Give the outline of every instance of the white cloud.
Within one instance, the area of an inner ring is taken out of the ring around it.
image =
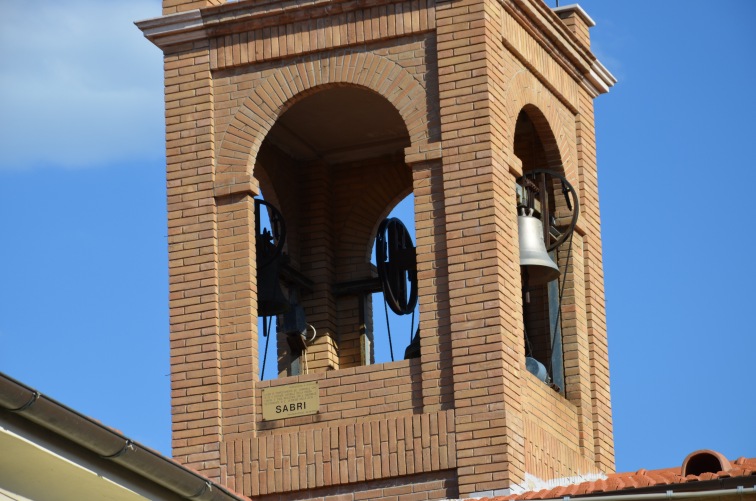
[[[160,0],[38,0],[34,1],[0,3],[0,45],[5,49],[0,71],[0,169],[19,169],[45,165],[65,167],[86,167],[109,163],[160,158],[163,153],[162,53],[144,38],[132,22],[160,15]]]

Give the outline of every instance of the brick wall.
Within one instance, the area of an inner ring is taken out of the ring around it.
[[[313,489],[305,493],[295,494],[261,496],[257,499],[264,501],[283,501],[311,499],[316,500],[343,501],[373,500],[380,501],[395,501],[399,499],[412,501],[442,499],[449,499],[454,497],[457,491],[456,480],[448,471],[434,474],[419,474],[403,476],[398,479],[371,481],[364,481],[357,484],[334,488]]]
[[[255,495],[333,487],[361,482],[452,470],[457,465],[453,411],[435,413],[402,415],[380,419],[342,420],[342,425],[330,426],[280,428],[277,433],[226,439],[221,454],[222,469],[221,480],[232,488],[249,495]],[[333,489],[323,491],[332,494],[337,492]]]
[[[139,24],[165,54],[173,438],[175,458],[245,495],[261,499],[430,499],[506,493],[531,474],[543,480],[614,469],[593,111],[593,98],[603,91],[592,83],[594,65],[585,17],[566,10],[555,16],[540,0],[211,1],[163,0],[165,18]],[[516,211],[515,179],[525,171],[544,166],[560,170],[579,191],[582,213],[573,237],[570,262],[561,251],[558,263],[566,278],[562,323],[566,389],[562,396],[526,372]],[[334,284],[374,276],[369,254],[377,226],[395,204],[409,193],[414,193],[420,313],[420,359],[365,366],[364,338],[372,336],[370,319],[360,318],[360,297],[335,295]],[[318,327],[318,339],[305,351],[309,374],[288,377],[291,357],[283,337],[278,339],[279,378],[259,382],[254,196],[262,194],[284,214],[289,229],[286,250],[294,267],[314,282],[301,298],[309,321]],[[265,139],[283,114],[321,91],[338,92],[346,86],[380,97],[385,111],[404,125],[403,145],[390,153],[350,161],[301,160]],[[262,389],[308,381],[319,384],[319,413],[274,421],[262,420]],[[523,112],[533,125],[529,136],[515,135]]]

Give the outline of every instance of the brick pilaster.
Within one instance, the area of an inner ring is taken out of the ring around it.
[[[449,315],[448,269],[446,251],[446,223],[444,215],[443,172],[443,165],[440,159],[421,162],[412,165],[413,177],[413,190],[415,198],[415,224],[419,297],[423,297],[420,306],[422,381],[423,412],[431,412],[454,405],[451,351],[451,326]]]
[[[578,163],[581,183],[581,199],[583,200],[586,235],[584,241],[586,308],[587,326],[591,357],[591,375],[593,412],[593,431],[595,438],[595,460],[598,467],[604,471],[614,471],[613,427],[611,413],[607,339],[600,217],[599,209],[594,110],[592,99],[584,95],[580,102],[581,108],[577,120]]]
[[[581,455],[589,459],[594,459],[593,407],[591,396],[590,345],[588,340],[585,307],[585,288],[584,281],[585,273],[583,236],[575,232],[572,237],[569,264],[567,260],[567,247],[571,244],[567,241],[560,250],[559,267],[565,271],[566,279],[562,301],[562,334],[564,342],[563,349],[566,390],[566,398],[575,405],[577,410],[579,444]]]
[[[254,431],[254,421],[249,416],[254,414],[254,384],[259,378],[258,335],[256,318],[257,284],[255,267],[254,218],[254,193],[247,188],[226,194],[216,188],[216,196],[218,225],[219,325],[222,377],[221,395],[223,435]]]

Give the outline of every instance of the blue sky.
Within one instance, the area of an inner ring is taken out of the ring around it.
[[[755,372],[756,334],[752,317],[756,273],[749,256],[756,242],[751,226],[756,167],[751,149],[756,141],[754,92],[756,35],[756,2],[749,0],[698,0],[636,1],[586,0],[580,3],[598,25],[592,31],[594,52],[620,83],[596,101],[597,133],[617,468],[624,471],[680,465],[687,454],[699,448],[713,448],[730,457],[756,456],[756,403],[751,386]],[[169,455],[170,438],[167,277],[161,55],[131,22],[160,15],[158,0],[37,0],[0,3],[0,41],[6,49],[0,73],[0,208],[3,236],[0,248],[0,371]]]

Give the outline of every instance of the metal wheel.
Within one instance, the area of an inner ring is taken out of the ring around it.
[[[376,239],[376,255],[378,272],[381,282],[386,302],[394,313],[401,315],[412,313],[417,303],[418,288],[416,266],[416,252],[410,234],[402,222],[396,218],[387,218],[380,225]]]

